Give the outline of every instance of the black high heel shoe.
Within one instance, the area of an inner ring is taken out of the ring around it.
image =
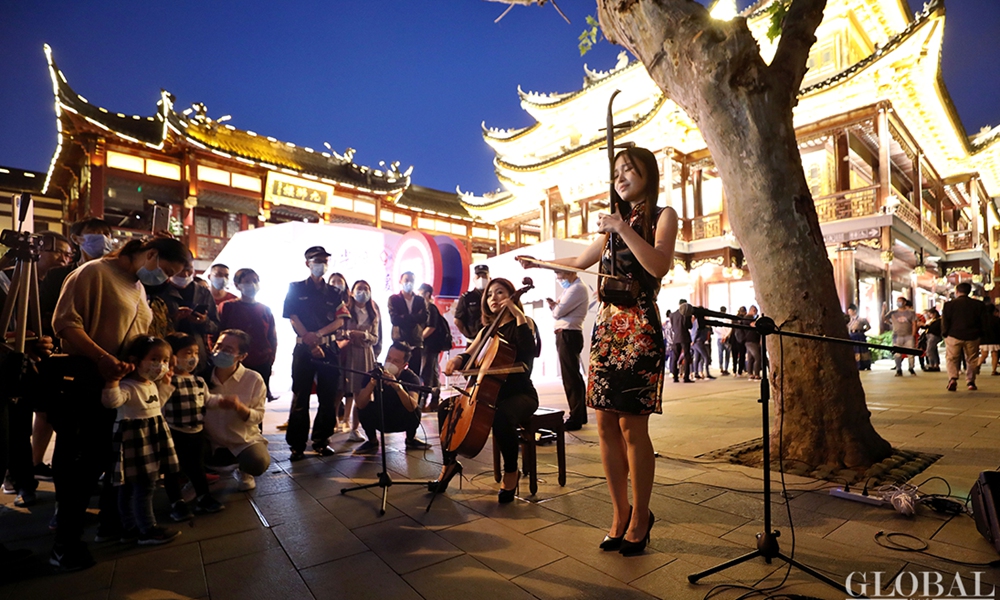
[[[516,484],[514,489],[507,489],[501,488],[498,493],[498,503],[503,504],[512,502],[515,498],[518,492],[519,488],[519,483],[521,474],[518,471],[518,481]]]
[[[624,539],[624,533],[620,536],[616,537],[612,537],[608,535],[605,536],[603,541],[599,544],[599,548],[604,551],[617,551],[619,550]],[[630,522],[633,508],[634,507],[630,506],[629,516],[626,522],[626,530],[627,528],[627,523]]]
[[[623,538],[618,552],[624,556],[629,556],[642,553],[645,549],[650,539],[650,533],[655,521],[655,518],[651,510],[649,513],[649,520],[647,532],[644,538],[638,542],[632,542]]]
[[[457,475],[461,476],[463,471],[463,466],[460,462],[456,461],[453,467],[444,479],[428,482],[428,492],[433,493],[443,493],[446,491],[451,480]],[[461,477],[459,483],[461,490]]]

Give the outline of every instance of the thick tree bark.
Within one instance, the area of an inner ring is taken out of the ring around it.
[[[597,0],[599,17],[606,38],[623,46],[640,59],[657,85],[695,121],[718,168],[726,191],[730,223],[742,247],[764,312],[787,330],[846,338],[847,331],[815,208],[804,174],[793,125],[792,111],[826,0],[794,0],[787,14],[775,58],[770,65],[764,63],[744,18],[722,23],[711,18],[704,7],[690,0]],[[778,337],[769,337],[776,422],[784,417],[784,457],[814,465],[867,466],[888,456],[892,448],[873,428],[851,347],[791,339],[783,340],[784,356],[779,355]],[[776,426],[770,442],[774,451],[779,452]]]

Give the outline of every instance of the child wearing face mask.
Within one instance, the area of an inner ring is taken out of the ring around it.
[[[122,542],[138,540],[141,545],[154,545],[168,543],[181,532],[158,526],[153,513],[152,498],[160,472],[170,474],[178,471],[178,462],[170,432],[161,413],[162,396],[155,383],[169,373],[172,353],[171,346],[163,339],[142,335],[131,342],[127,351],[132,368],[125,378],[109,379],[102,393],[102,402],[105,407],[117,409],[113,442],[115,461],[112,483],[120,488],[118,501],[123,529]]]
[[[171,346],[175,360],[172,377],[161,379],[158,386],[161,397],[166,399],[163,405],[163,417],[170,429],[180,467],[180,473],[166,475],[165,486],[171,506],[170,518],[176,522],[190,519],[193,513],[214,513],[223,510],[224,506],[210,494],[204,464],[207,442],[203,426],[206,407],[218,404],[222,396],[210,393],[207,384],[203,378],[195,374],[198,364],[198,343],[192,336],[181,333],[172,333],[165,339]],[[195,500],[191,506],[184,501],[181,485],[181,475],[186,476],[195,491]]]

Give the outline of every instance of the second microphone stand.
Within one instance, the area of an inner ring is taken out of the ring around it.
[[[761,556],[767,564],[777,558],[853,598],[864,598],[868,596],[853,594],[845,585],[782,553],[778,541],[780,531],[772,529],[770,450],[770,425],[769,408],[771,397],[769,379],[769,363],[767,351],[767,339],[769,334],[824,342],[883,349],[902,354],[919,354],[920,350],[906,347],[869,344],[846,339],[782,331],[770,317],[761,316],[751,325],[743,318],[699,308],[694,311],[697,317],[708,316],[732,320],[728,323],[706,319],[701,322],[707,325],[757,331],[761,337],[761,352],[762,372],[760,382],[760,399],[762,419],[762,436],[763,458],[764,530],[756,535],[756,550],[687,577],[692,584],[704,577],[730,568]]]
[[[380,440],[381,465],[382,469],[378,474],[378,482],[341,489],[341,494],[378,487],[382,488],[382,498],[379,515],[384,516],[386,512],[388,489],[394,485],[404,485],[427,486],[430,481],[394,481],[388,473],[385,442],[385,407],[383,403],[383,386],[385,381],[392,381],[397,383],[405,389],[411,389],[419,391],[427,391],[431,389],[427,386],[410,384],[394,379],[390,379],[385,376],[383,367],[376,362],[374,370],[370,372],[364,372],[344,368],[343,371],[371,376],[376,382],[374,390],[374,401],[378,404],[380,424],[379,431],[381,433]]]

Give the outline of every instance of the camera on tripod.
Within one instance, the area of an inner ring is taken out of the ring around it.
[[[42,247],[42,236],[29,232],[9,230],[3,230],[0,234],[0,244],[11,249],[9,252],[14,252],[14,258],[21,259],[33,259],[37,261]]]

